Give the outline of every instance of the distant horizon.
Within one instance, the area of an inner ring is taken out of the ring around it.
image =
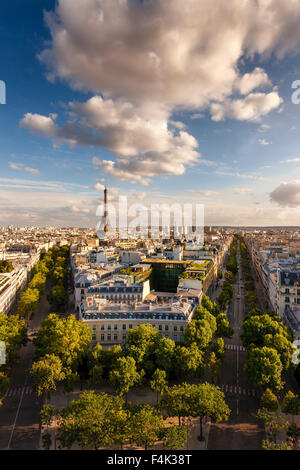
[[[216,229],[220,228],[225,229],[230,229],[232,228],[241,230],[246,229],[291,229],[300,230],[300,226],[284,225],[262,226],[246,226],[224,225],[205,225],[204,230],[211,228],[209,227]],[[32,228],[38,228],[43,229],[50,228],[69,229],[73,229],[92,230],[94,227],[69,226],[49,225],[50,226],[44,225],[23,225],[9,224],[5,226],[0,226],[1,229],[6,229],[10,227],[8,226],[12,226],[15,228],[25,228],[23,227]],[[143,227],[143,229],[147,229],[147,227]],[[95,232],[96,234],[96,227]]]

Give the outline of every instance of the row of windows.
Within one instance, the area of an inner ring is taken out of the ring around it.
[[[296,293],[294,292],[290,292],[290,289],[288,288],[285,289],[285,294],[290,294],[290,293],[294,294]],[[300,297],[300,289],[297,289],[297,294],[295,295],[299,295]]]
[[[134,299],[138,300],[142,300],[142,296],[140,295],[135,296],[134,294],[130,294],[126,295],[117,294],[117,295],[98,296],[95,298],[99,299],[99,298],[103,299],[112,300],[116,302],[121,301],[119,302],[126,300],[134,300]],[[91,306],[92,304],[92,300],[91,298],[87,298],[88,305]]]
[[[120,340],[118,339],[122,339],[123,342],[126,338],[126,334],[120,335],[120,336],[117,334],[112,335],[110,334],[104,335],[106,334],[100,334],[99,337],[100,342],[105,342],[105,341],[109,342],[113,340],[115,342]],[[176,342],[178,341],[183,342],[184,338],[183,335],[180,335],[180,340],[178,336],[178,335],[174,335],[174,341]],[[93,334],[92,339],[93,341],[97,341],[97,335],[95,334]],[[165,338],[169,338],[169,336],[168,334],[164,334]]]
[[[296,303],[300,305],[300,298],[294,298],[294,303]],[[290,299],[289,297],[285,297],[285,303],[290,303]]]
[[[106,325],[106,329],[104,324],[102,324],[100,328],[103,332],[105,329],[109,331],[113,329],[114,330],[118,330],[121,325],[116,324],[112,326],[111,324]],[[168,326],[170,325],[164,324],[166,325],[158,325],[158,330],[161,331],[168,331],[172,329]],[[173,331],[176,332],[178,331],[183,332],[184,330],[184,326],[179,327],[175,325],[173,327]],[[127,328],[127,324],[122,324],[122,328],[119,329],[126,330]],[[94,332],[97,328],[97,325],[93,325],[92,328]],[[128,328],[128,329],[132,329],[134,325],[130,324],[129,323]],[[151,325],[155,328],[157,328],[157,326],[155,325]]]

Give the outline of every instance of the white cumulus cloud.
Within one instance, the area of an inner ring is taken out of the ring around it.
[[[97,164],[110,175],[119,179],[148,184],[150,178],[158,174],[180,175],[200,158],[196,141],[187,131],[182,123],[171,119],[175,111],[191,111],[191,117],[201,117],[204,110],[209,108],[213,121],[219,121],[228,118],[255,122],[283,103],[276,88],[269,92],[260,89],[272,85],[267,73],[259,66],[243,75],[239,69],[241,58],[275,53],[279,59],[289,52],[298,51],[300,43],[300,4],[298,0],[282,0],[232,1],[216,0],[212,2],[195,0],[149,0],[141,2],[134,0],[77,0],[75,9],[73,0],[58,0],[55,11],[46,14],[45,18],[51,34],[49,46],[39,54],[39,58],[47,67],[49,80],[62,79],[74,88],[94,92],[95,96],[85,103],[73,103],[69,105],[69,120],[59,128],[55,123],[56,115],[42,116],[27,112],[20,124],[33,132],[37,132],[58,142],[65,142],[72,146],[82,145],[103,146],[115,154],[115,159],[103,161]]]
[[[300,206],[300,181],[296,180],[291,182],[283,182],[276,188],[270,193],[270,200],[278,204],[283,207],[295,208]]]

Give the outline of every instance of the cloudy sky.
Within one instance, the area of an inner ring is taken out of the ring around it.
[[[114,199],[118,193],[128,195],[133,202],[199,202],[205,204],[205,223],[211,225],[300,225],[300,105],[292,104],[293,82],[300,79],[300,0],[213,0],[76,0],[76,9],[73,0],[12,0],[1,5],[0,34],[1,61],[0,76],[7,86],[7,104],[0,106],[0,225],[96,225],[96,205],[102,196],[103,185],[108,184]]]

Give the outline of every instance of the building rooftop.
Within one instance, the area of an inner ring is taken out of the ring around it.
[[[99,302],[95,301],[89,306],[85,300],[80,307],[80,312],[82,319],[86,320],[101,319],[128,319],[173,320],[188,320],[195,308],[191,302],[175,302],[171,304],[154,304],[136,303],[132,305],[128,304],[116,304],[105,301],[105,299],[101,299]]]

